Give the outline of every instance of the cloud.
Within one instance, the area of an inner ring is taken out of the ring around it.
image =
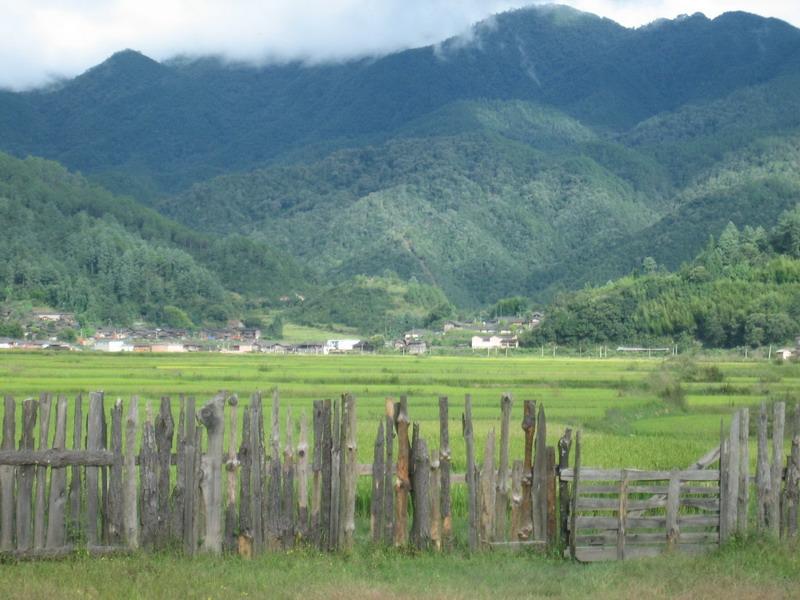
[[[38,0],[31,2],[0,0],[0,87],[22,89],[45,84],[52,79],[73,76],[98,63],[119,49],[134,48],[160,61],[179,54],[197,55],[216,54],[231,60],[260,64],[285,60],[326,61],[381,54],[434,43],[469,30],[471,24],[492,14],[532,3],[520,0],[115,0]],[[569,0],[563,3],[608,17],[632,27],[657,19],[700,10],[713,17],[726,10],[740,9],[778,17],[800,24],[800,3],[775,0],[732,2],[728,0]]]

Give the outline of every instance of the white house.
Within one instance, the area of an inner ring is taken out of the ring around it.
[[[787,348],[781,348],[776,351],[776,356],[779,357],[783,360],[788,360],[792,358],[794,354],[794,350]]]
[[[473,336],[471,342],[471,347],[474,349],[493,349],[516,348],[519,346],[518,338],[514,336],[509,337],[497,335],[490,336]]]
[[[133,346],[125,340],[113,339],[103,339],[99,340],[96,340],[94,344],[94,350],[106,352],[122,352],[133,351]]]
[[[324,354],[333,353],[339,353],[350,352],[354,350],[356,345],[361,341],[357,339],[340,339],[338,340],[326,340],[324,347]]]

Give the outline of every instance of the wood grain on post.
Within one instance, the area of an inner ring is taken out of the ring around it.
[[[748,526],[749,492],[749,472],[750,468],[749,447],[749,409],[745,408],[740,410],[739,425],[739,453],[740,457],[739,470],[739,482],[737,504],[737,531],[741,534],[746,533]]]
[[[467,394],[465,397],[465,411],[462,416],[463,434],[465,440],[466,450],[466,478],[468,502],[468,542],[470,551],[477,551],[479,542],[478,533],[478,515],[474,437],[472,419],[472,402],[471,395]]]
[[[729,438],[728,474],[727,497],[726,503],[727,511],[727,530],[731,536],[735,534],[738,524],[737,510],[738,510],[740,476],[739,469],[741,465],[740,448],[739,444],[740,438],[740,416],[738,412],[733,415],[730,427]]]
[[[771,484],[769,498],[769,530],[774,537],[779,537],[780,529],[782,475],[784,462],[784,450],[785,402],[774,402],[773,407],[773,425],[772,438],[773,446],[771,471],[770,478]]]
[[[338,549],[340,540],[339,535],[340,531],[339,526],[341,494],[341,411],[342,407],[340,402],[334,400],[332,408],[332,440],[331,463],[331,487],[329,549],[333,550]]]
[[[793,538],[797,536],[798,522],[798,505],[800,505],[800,404],[796,404],[794,409],[792,423],[793,423],[792,432],[791,453],[788,460],[786,479],[786,494],[785,498],[786,508],[785,512],[786,516],[786,526],[785,530],[788,537]]]
[[[184,512],[183,525],[183,543],[184,553],[189,556],[195,555],[197,548],[197,535],[196,508],[198,491],[197,476],[199,466],[197,459],[199,451],[197,447],[199,441],[195,424],[196,420],[196,403],[195,398],[190,396],[186,401],[184,443],[184,483],[183,488],[184,492],[183,505]],[[144,488],[141,493],[144,497]]]
[[[533,535],[533,517],[532,494],[533,472],[533,448],[536,426],[535,401],[525,400],[522,427],[525,437],[522,480],[522,498],[520,527],[516,534],[517,538],[521,541],[531,540]]]
[[[82,471],[81,467],[76,465],[71,468],[71,477],[69,487],[69,515],[71,527],[77,532],[80,530],[82,521],[81,501],[82,493],[82,486],[81,479]],[[83,442],[83,426],[82,395],[78,394],[75,403],[73,419],[73,434],[72,449],[81,451]]]
[[[293,547],[296,527],[295,521],[294,496],[295,464],[294,456],[293,435],[293,424],[291,407],[286,408],[286,428],[282,477],[281,520],[280,536],[283,548],[287,549]]]
[[[546,507],[546,533],[547,547],[551,549],[556,548],[558,533],[556,519],[556,467],[555,448],[549,445],[546,449],[545,491]]]
[[[98,529],[98,521],[101,499],[98,492],[99,476],[99,467],[86,467],[87,539],[89,545],[100,545],[100,537]],[[87,426],[87,450],[98,450],[102,448],[104,401],[103,393],[90,393],[90,399]]]
[[[430,453],[429,499],[430,523],[430,537],[433,548],[437,551],[442,551],[442,529],[441,506],[441,494],[440,465],[439,454],[438,450],[434,449]]]
[[[175,484],[172,491],[171,498],[170,530],[172,538],[177,542],[183,541],[184,532],[185,494],[186,468],[186,400],[182,393],[179,397],[179,413],[177,430],[176,473]]]
[[[322,490],[323,442],[322,438],[323,422],[323,403],[320,399],[313,402],[313,443],[312,476],[311,510],[309,531],[314,543],[319,544],[319,533],[321,525],[320,518],[321,512]]]
[[[430,457],[425,439],[419,438],[413,448],[414,459],[413,482],[412,486],[415,491],[414,520],[414,525],[412,529],[414,536],[413,542],[416,549],[424,550],[429,549],[431,542],[430,497]]]
[[[160,403],[160,409],[155,421],[155,435],[158,457],[158,530],[155,541],[157,547],[165,547],[169,541],[170,489],[171,456],[174,432],[174,421],[171,409],[171,402],[169,397],[162,397]]]
[[[451,505],[451,452],[449,438],[449,417],[448,398],[444,396],[439,396],[439,405],[440,446],[439,455],[441,492],[442,543],[445,548],[451,548],[453,539]]]
[[[321,444],[322,448],[321,494],[319,527],[317,537],[320,549],[325,550],[331,548],[331,530],[333,461],[332,403],[330,399],[326,399],[323,403]]]
[[[34,533],[33,540],[34,550],[40,550],[44,548],[46,537],[46,504],[47,466],[36,467],[36,489],[34,515]],[[40,419],[38,446],[40,450],[49,450],[49,428],[52,406],[50,394],[44,393],[40,395],[40,403],[39,407]]]
[[[142,438],[139,464],[141,495],[141,521],[142,525],[141,542],[144,547],[151,548],[155,546],[158,529],[158,455],[151,407],[149,401],[146,406],[146,416],[142,431]]]
[[[669,481],[666,510],[666,536],[667,548],[671,551],[677,548],[680,535],[678,520],[680,504],[680,480],[677,475],[673,474]]]
[[[66,467],[51,468],[51,475],[46,542],[46,548],[51,549],[63,547],[66,543],[66,505],[67,501],[66,472]],[[55,435],[52,449],[58,451],[66,449],[67,415],[68,402],[66,396],[60,395],[57,402]]]
[[[123,465],[122,416],[123,408],[121,399],[117,399],[112,408],[111,417],[111,448],[114,458],[109,477],[108,510],[108,540],[110,545],[121,545],[124,538],[124,508]]]
[[[383,543],[387,546],[391,546],[393,542],[394,528],[394,493],[393,488],[394,466],[393,458],[394,422],[394,403],[392,399],[385,399],[385,416],[384,414],[385,425],[384,431],[385,435],[385,455],[383,481],[383,496],[384,500],[383,515]]]
[[[282,513],[281,509],[282,493],[282,470],[280,446],[280,428],[279,424],[280,412],[279,394],[274,389],[271,415],[269,477],[267,492],[268,496],[268,501],[265,543],[267,549],[271,551],[280,550],[281,544]]]
[[[238,411],[238,399],[237,395],[230,395],[227,400],[230,410],[228,451],[225,463],[226,477],[226,496],[224,546],[225,552],[235,552],[238,546],[236,537],[237,523],[237,515],[236,492],[238,476],[239,462],[237,457],[238,429],[237,415]]]
[[[297,468],[298,490],[298,516],[297,514],[298,525],[297,529],[300,537],[304,539],[308,537],[309,515],[309,496],[308,492],[309,474],[309,458],[308,427],[307,423],[306,412],[302,411],[300,417],[300,433],[299,442],[297,448]]]
[[[14,466],[0,466],[0,551],[7,552],[14,549]],[[5,396],[4,401],[3,428],[3,437],[0,447],[4,451],[10,452],[14,450],[15,444],[14,440],[16,431],[16,404],[14,398],[10,396]]]
[[[416,494],[414,486],[414,471],[416,459],[415,454],[415,449],[416,445],[419,440],[419,422],[412,422],[411,451],[409,469],[409,479],[411,483],[410,490],[410,510],[412,517],[410,532],[410,542],[413,547],[417,547],[418,535],[417,529],[419,524],[419,520],[414,518],[416,511]]]
[[[565,547],[568,539],[569,525],[569,511],[570,507],[569,484],[566,480],[559,477],[559,499],[560,537],[562,545]],[[559,456],[558,469],[559,475],[564,470],[569,469],[569,458],[572,442],[572,429],[566,428],[564,435],[560,438],[558,446]]]
[[[720,445],[719,472],[720,476],[719,521],[719,533],[720,543],[726,542],[731,534],[729,527],[729,521],[728,517],[730,497],[728,493],[730,481],[730,441],[724,433],[724,427],[721,420],[720,427]]]
[[[410,468],[411,450],[408,432],[409,420],[407,410],[407,400],[405,396],[401,396],[398,413],[396,419],[396,427],[398,442],[397,470],[394,487],[395,496],[394,545],[398,547],[406,545],[408,532],[408,513],[409,493],[411,485],[410,478]]]
[[[138,398],[133,395],[129,404],[126,425],[124,468],[124,485],[123,506],[124,532],[126,543],[131,550],[139,547],[139,528],[137,482],[136,454],[138,423]]]
[[[628,477],[627,470],[623,469],[621,480],[619,486],[619,490],[617,518],[617,535],[616,556],[617,560],[625,560],[625,554],[626,537],[627,519],[628,491]]]
[[[512,465],[511,484],[511,525],[510,529],[512,533],[512,539],[516,534],[520,529],[522,497],[522,484],[523,464],[523,460],[515,460]]]
[[[373,543],[379,543],[383,535],[383,511],[384,505],[383,488],[385,473],[384,456],[385,458],[385,433],[382,419],[379,423],[374,446],[372,469],[372,478],[370,510],[370,532]]]
[[[535,456],[533,465],[532,480],[533,533],[533,539],[542,542],[547,540],[547,521],[548,517],[547,496],[547,469],[546,418],[543,405],[539,405],[535,443]]]
[[[242,435],[238,455],[238,459],[240,466],[239,517],[239,529],[238,548],[240,554],[248,553],[252,555],[254,532],[252,514],[254,504],[251,491],[252,471],[251,432],[251,411],[247,408],[243,408],[242,421]]]
[[[577,536],[576,523],[576,517],[577,499],[579,490],[581,463],[581,433],[577,430],[575,440],[575,448],[574,471],[571,496],[569,536],[569,540],[570,556],[576,560],[576,540]]]
[[[344,412],[345,434],[343,442],[344,466],[344,471],[342,479],[343,493],[342,521],[343,525],[343,539],[340,546],[347,551],[352,550],[354,544],[355,526],[355,511],[358,471],[357,448],[357,430],[356,399],[348,393],[344,400]]]
[[[756,514],[757,516],[757,526],[759,531],[765,531],[767,526],[767,522],[769,511],[769,500],[771,487],[770,482],[770,474],[768,448],[768,438],[767,434],[768,420],[766,408],[766,403],[762,401],[759,415],[758,434],[758,450],[756,476],[757,498]]]
[[[483,547],[488,547],[494,540],[494,520],[496,511],[495,504],[496,500],[495,461],[495,429],[489,429],[485,444],[483,462],[480,475],[479,504],[479,544]]]
[[[203,550],[211,553],[218,554],[222,552],[223,531],[222,520],[222,467],[224,436],[224,414],[225,398],[224,394],[218,394],[202,407],[199,414],[199,421],[205,428],[208,441],[207,451],[201,460],[202,476],[201,484],[203,500],[206,512],[205,525],[205,534],[203,538]]]
[[[251,459],[251,480],[250,489],[252,496],[252,507],[251,512],[253,537],[252,546],[253,552],[260,552],[264,550],[264,539],[265,511],[267,496],[264,489],[264,478],[265,462],[263,442],[263,412],[262,397],[260,392],[256,392],[251,396],[250,411],[250,434],[249,447]]]
[[[509,464],[509,445],[510,423],[512,407],[512,394],[503,394],[501,398],[501,422],[499,467],[496,488],[496,510],[494,518],[494,541],[508,541],[507,524],[507,515],[509,507],[511,487]]]

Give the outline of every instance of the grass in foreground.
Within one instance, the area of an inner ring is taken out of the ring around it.
[[[525,554],[488,553],[471,556],[457,553],[446,555],[423,554],[414,556],[392,551],[362,548],[350,556],[324,555],[308,551],[263,556],[248,562],[235,557],[200,557],[193,559],[164,555],[140,555],[101,559],[77,556],[63,561],[8,564],[0,566],[0,597],[8,599],[25,598],[304,598],[491,598],[537,597],[608,598],[793,598],[800,596],[800,550],[795,545],[755,541],[734,543],[704,558],[680,555],[634,561],[586,565]]]

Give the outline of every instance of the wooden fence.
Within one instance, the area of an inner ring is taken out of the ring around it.
[[[748,514],[754,514],[756,528],[779,535],[796,536],[800,477],[800,413],[795,412],[792,450],[783,468],[784,404],[774,404],[770,462],[767,409],[762,405],[758,427],[755,511],[751,510],[748,443],[749,415],[746,409],[737,412],[719,447],[686,469],[670,471],[589,468],[581,465],[579,432],[575,437],[575,458],[571,468],[572,431],[567,428],[556,447],[548,446],[545,410],[532,401],[523,402],[524,452],[514,461],[510,455],[512,395],[501,396],[499,430],[490,429],[479,461],[473,430],[471,397],[465,396],[461,433],[466,447],[466,473],[452,473],[448,398],[439,398],[438,449],[411,419],[407,398],[386,402],[385,417],[377,420],[372,465],[358,465],[356,399],[347,394],[337,401],[314,401],[310,425],[302,414],[296,423],[288,407],[281,416],[279,394],[273,393],[269,437],[265,436],[261,394],[254,394],[246,407],[235,396],[221,393],[200,407],[192,397],[174,402],[162,397],[155,414],[148,402],[141,423],[138,399],[107,403],[102,393],[92,393],[84,417],[81,397],[72,405],[72,447],[67,449],[68,399],[47,394],[18,403],[5,397],[0,455],[0,552],[20,556],[59,556],[81,547],[92,553],[172,548],[188,554],[231,552],[245,556],[307,544],[326,551],[347,551],[355,545],[359,476],[369,478],[368,506],[371,542],[376,544],[442,551],[465,543],[471,551],[505,548],[566,549],[580,561],[630,558],[675,550],[702,552],[749,528]],[[467,508],[464,524],[455,523],[452,491],[463,482]]]

